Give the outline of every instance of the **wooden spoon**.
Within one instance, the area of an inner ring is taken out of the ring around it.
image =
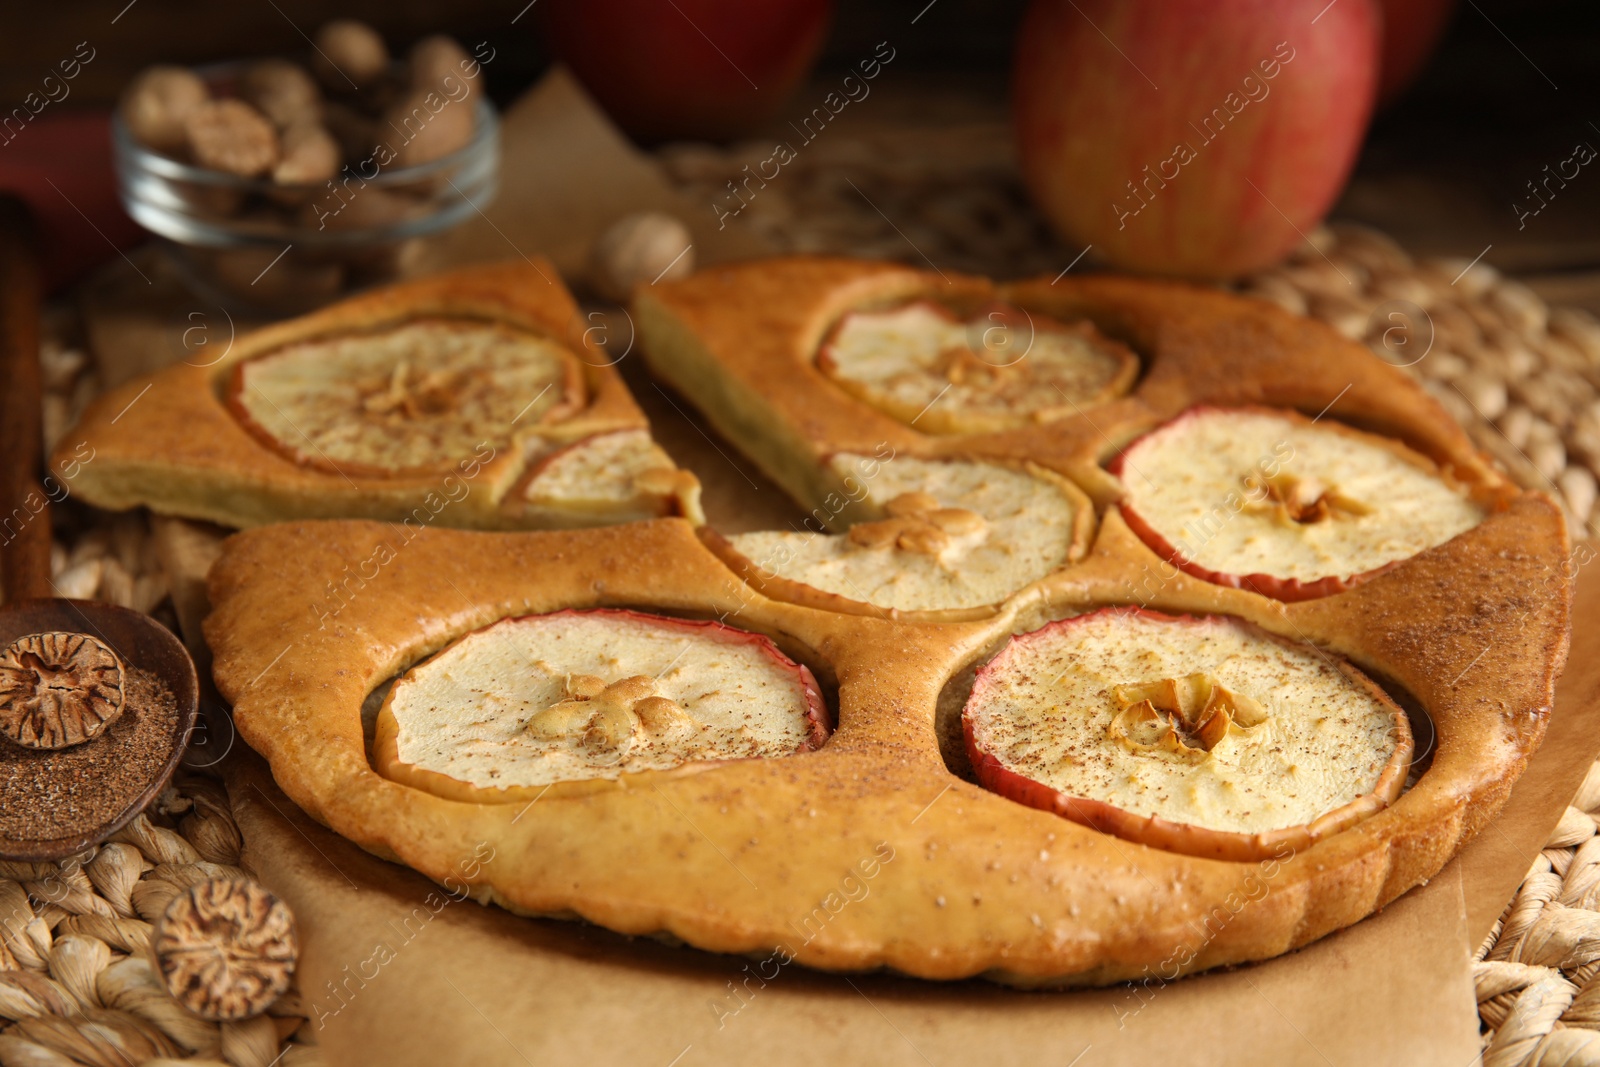
[[[111,648],[126,666],[154,673],[176,698],[178,715],[170,753],[159,771],[123,811],[108,814],[99,824],[71,835],[44,839],[11,838],[0,832],[0,860],[57,861],[107,839],[134,819],[163,791],[174,773],[196,721],[200,688],[192,658],[174,634],[145,614],[111,604],[55,597],[50,570],[51,531],[48,496],[39,482],[42,447],[39,330],[40,281],[33,224],[26,207],[15,198],[0,195],[0,510],[0,585],[5,595],[0,610],[0,649],[27,634],[56,631],[89,633]],[[21,799],[0,794],[0,803],[8,807]],[[103,735],[82,743],[88,745],[107,743]]]

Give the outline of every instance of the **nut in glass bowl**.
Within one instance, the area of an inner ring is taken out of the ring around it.
[[[113,118],[112,136],[120,199],[132,218],[166,241],[189,286],[207,297],[248,312],[293,313],[321,305],[349,291],[394,278],[415,239],[450,229],[487,205],[497,192],[499,149],[498,118],[480,84],[458,98],[418,93],[397,100],[379,121],[367,121],[335,102],[322,106],[326,129],[288,124],[276,129],[238,101],[254,92],[262,61],[214,65],[196,71],[211,96],[188,117],[190,152],[165,154],[141,142],[129,125],[126,107]],[[441,155],[428,149],[440,141],[463,144]]]

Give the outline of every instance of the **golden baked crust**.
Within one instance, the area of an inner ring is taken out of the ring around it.
[[[941,622],[880,618],[769,585],[800,602],[773,601],[738,579],[680,518],[581,533],[485,534],[351,522],[290,524],[236,535],[210,577],[215,677],[246,741],[266,755],[282,788],[311,814],[364,847],[440,879],[460,876],[474,848],[488,840],[498,856],[472,880],[474,895],[525,913],[579,916],[626,933],[668,935],[713,951],[780,954],[826,970],[886,967],[933,979],[982,975],[1017,984],[1099,983],[1271,957],[1356,921],[1432,875],[1496,813],[1543,735],[1567,641],[1572,578],[1565,521],[1546,496],[1513,489],[1482,460],[1442,409],[1395,370],[1323,328],[1254,302],[1194,288],[1103,277],[996,286],[861,261],[797,259],[724,268],[641,292],[636,315],[651,363],[801,501],[820,504],[833,489],[823,462],[834,452],[979,457],[1040,464],[1084,488],[1103,512],[1087,555],[1028,587],[983,618]],[[1175,614],[1228,615],[1343,655],[1433,727],[1418,734],[1420,777],[1387,808],[1315,841],[1290,841],[1269,859],[1242,864],[1126,842],[979,788],[939,735],[941,695],[1015,633],[1110,604]],[[361,710],[375,689],[462,635],[506,616],[601,605],[714,618],[766,634],[837,690],[838,729],[822,749],[778,760],[699,765],[479,804],[390,781],[372,768]],[[1116,506],[1121,484],[1103,466],[1132,438],[1197,403],[1286,406],[1398,437],[1497,505],[1481,524],[1335,595],[1290,604],[1196,578],[1169,565],[1132,532]],[[1131,395],[1028,430],[933,439],[845,395],[814,366],[817,344],[846,309],[932,294],[965,307],[1000,297],[1066,322],[1085,315],[1142,355],[1145,372]],[[349,597],[330,604],[324,590],[363,559],[383,560]]]
[[[511,496],[527,465],[534,434],[551,450],[596,434],[648,426],[611,363],[616,361],[591,339],[578,309],[547,263],[509,263],[470,268],[367,292],[305,316],[278,323],[239,337],[221,359],[203,365],[180,363],[106,393],[89,406],[69,441],[94,449],[90,462],[79,461],[72,489],[90,503],[116,510],[145,504],[157,512],[245,527],[297,517],[365,517],[427,525],[493,529],[575,525],[596,521],[593,515],[522,504]],[[520,427],[498,445],[488,444],[457,464],[423,471],[387,472],[358,465],[299,462],[249,428],[230,405],[230,386],[243,362],[297,343],[388,329],[423,320],[495,324],[557,340],[572,354],[563,393],[581,393],[581,402],[526,430]],[[669,513],[699,517],[697,494],[674,494]],[[663,502],[658,495],[619,519],[659,515]]]
[[[1139,582],[1162,562],[1111,511],[1088,558],[986,621],[926,625],[827,612],[768,600],[735,579],[678,518],[577,533],[495,534],[423,529],[334,617],[315,591],[398,536],[401,528],[368,522],[290,523],[230,538],[210,580],[215,677],[246,741],[269,758],[278,783],[306,811],[360,845],[437,878],[459,877],[479,842],[494,844],[497,859],[472,880],[474,895],[523,913],[576,915],[629,934],[667,934],[710,951],[787,954],[811,967],[840,970],[886,967],[931,979],[983,975],[1018,984],[1100,983],[1274,956],[1358,920],[1430,876],[1499,809],[1544,731],[1566,645],[1570,588],[1563,517],[1545,497],[1527,493],[1476,528],[1341,595],[1287,605],[1177,573],[1152,592]],[[1132,844],[984,791],[946,768],[933,724],[941,687],[1012,633],[1085,608],[1135,602],[1169,613],[1235,614],[1273,633],[1330,647],[1425,708],[1438,733],[1426,771],[1391,807],[1297,852],[1257,864],[1202,859]],[[509,615],[597,605],[714,617],[769,635],[837,691],[838,730],[821,750],[773,761],[744,761],[555,790],[535,803],[466,804],[383,779],[370,765],[360,712],[369,692],[463,634]],[[840,879],[866,859],[876,873],[865,896]]]

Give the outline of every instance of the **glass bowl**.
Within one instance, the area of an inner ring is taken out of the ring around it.
[[[350,291],[394,278],[418,238],[445,231],[486,207],[497,193],[499,150],[498,114],[479,84],[470,95],[458,103],[474,107],[474,134],[469,144],[448,156],[413,166],[380,165],[377,151],[357,163],[346,163],[334,178],[321,184],[282,184],[267,178],[246,178],[193,165],[156,152],[137,142],[119,114],[112,121],[113,155],[121,201],[132,219],[165,240],[187,284],[208,298],[247,312],[290,313],[321,305]],[[241,61],[197,69],[217,98],[235,96],[234,85],[247,64]]]

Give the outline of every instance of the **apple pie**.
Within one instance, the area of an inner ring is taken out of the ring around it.
[[[158,512],[239,527],[302,517],[367,517],[423,525],[499,528],[580,526],[668,515],[699,517],[698,483],[651,441],[645,420],[569,295],[536,263],[473,268],[377,290],[240,337],[218,361],[178,364],[109,392],[92,404],[63,448],[92,448],[93,461],[78,463],[73,489],[93,505],[116,509],[145,505]]]
[[[1484,461],[1442,410],[1401,373],[1326,328],[1250,300],[1187,286],[1106,277],[998,284],[860,261],[798,258],[728,266],[641,290],[634,308],[649,364],[812,513],[805,529],[725,534],[677,517],[574,533],[422,530],[339,610],[344,625],[305,630],[328,583],[393,542],[396,528],[369,522],[304,522],[248,531],[230,540],[210,579],[215,677],[245,737],[300,806],[363,847],[444,879],[485,839],[497,848],[470,891],[521,913],[569,916],[723,952],[773,954],[832,971],[886,967],[926,978],[986,977],[1021,985],[1110,983],[1180,960],[1184,972],[1276,955],[1356,921],[1433,875],[1496,814],[1543,735],[1566,648],[1572,579],[1565,521],[1548,497],[1514,487]],[[995,308],[1058,336],[1028,375],[1068,399],[1065,412],[981,370],[1009,344],[963,329]],[[817,911],[864,857],[873,857],[872,890],[845,908]],[[610,499],[607,480],[574,461],[558,474],[593,500]],[[941,421],[910,408],[931,386]]]

